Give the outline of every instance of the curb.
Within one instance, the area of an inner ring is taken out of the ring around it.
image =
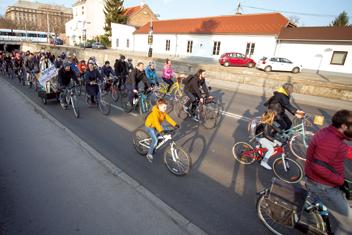
[[[3,79],[14,91],[20,95],[35,108],[37,112],[41,114],[55,125],[64,131],[80,146],[92,156],[103,166],[107,168],[113,176],[118,177],[134,189],[138,193],[149,201],[160,211],[165,214],[176,224],[180,227],[187,233],[191,235],[202,235],[207,233],[184,217],[178,212],[172,208],[146,188],[140,184],[121,169],[118,167],[83,140],[66,127],[54,117],[44,109],[37,104],[29,98],[16,87],[11,84],[10,82],[5,79]]]

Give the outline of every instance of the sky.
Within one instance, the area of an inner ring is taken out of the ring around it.
[[[241,9],[242,14],[273,12],[281,12],[287,17],[294,16],[299,19],[298,26],[327,26],[341,11],[346,11],[350,17],[350,22],[352,25],[352,0],[241,0]],[[221,15],[228,15],[232,14],[236,11],[238,0],[146,0],[146,2],[156,14],[160,15],[159,19],[191,18]],[[8,5],[14,4],[17,0],[0,0],[0,15],[4,15]],[[45,3],[56,3],[60,2],[60,4],[69,7],[76,1],[73,0],[36,0]],[[124,6],[127,7],[134,6],[140,4],[140,0],[124,0]]]

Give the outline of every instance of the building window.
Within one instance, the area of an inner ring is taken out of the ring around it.
[[[187,46],[187,53],[192,53],[193,45],[193,41],[188,41]]]
[[[220,51],[221,42],[219,41],[214,41],[213,51],[213,55],[219,55]]]
[[[127,38],[126,47],[129,48],[130,44],[130,40],[128,39]]]
[[[248,57],[250,57],[254,54],[255,44],[255,43],[247,43],[246,50],[246,54],[244,54]]]
[[[330,64],[335,65],[344,65],[347,55],[347,52],[343,51],[334,51],[332,56]]]
[[[170,40],[166,40],[166,51],[170,51]]]
[[[116,46],[118,49],[119,45],[119,39],[116,39]]]

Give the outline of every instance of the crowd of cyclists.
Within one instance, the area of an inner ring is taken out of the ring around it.
[[[122,55],[115,62],[112,67],[108,60],[100,67],[94,57],[90,57],[87,61],[78,59],[74,53],[62,53],[56,56],[52,53],[43,51],[38,53],[15,51],[11,53],[0,52],[0,68],[3,74],[14,75],[18,78],[19,82],[25,82],[29,74],[36,74],[36,80],[41,72],[54,65],[58,70],[58,82],[62,91],[72,83],[84,84],[86,91],[90,98],[90,102],[93,106],[96,102],[95,98],[99,91],[97,83],[107,77],[117,77],[118,89],[127,89],[129,106],[133,108],[133,100],[140,89],[140,83],[143,83],[145,92],[165,82],[168,92],[175,81],[175,72],[172,67],[172,61],[167,59],[163,67],[161,79],[157,73],[155,64],[152,60],[146,65],[142,62],[137,62],[134,66],[131,60]],[[312,139],[307,152],[307,160],[305,164],[305,171],[307,187],[321,197],[324,204],[337,213],[337,217],[340,222],[336,234],[351,234],[352,212],[339,187],[344,184],[344,161],[351,150],[343,140],[352,140],[352,112],[347,110],[340,110],[333,116],[331,125],[318,131]],[[261,166],[266,169],[271,170],[268,160],[273,153],[275,146],[282,145],[282,139],[276,138],[278,133],[291,128],[292,122],[285,112],[287,111],[298,118],[303,118],[305,113],[291,105],[290,100],[294,87],[291,83],[286,83],[272,94],[274,95],[263,104],[267,108],[261,119],[260,123],[256,128],[255,132],[258,143],[268,150],[261,161]],[[168,102],[166,98],[159,98],[145,119],[145,127],[152,140],[147,156],[150,163],[153,159],[154,150],[158,142],[157,135],[167,131],[168,127],[164,125],[165,121],[175,128],[180,126],[166,113]],[[198,103],[203,103],[205,98],[213,98],[210,94],[205,81],[206,71],[201,69],[195,74],[182,79],[184,95],[188,97],[188,101],[183,104],[183,110],[192,116]],[[61,91],[60,98],[60,103],[65,107],[65,93]]]

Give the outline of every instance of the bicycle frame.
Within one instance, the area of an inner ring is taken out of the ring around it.
[[[305,134],[306,130],[304,123],[305,121],[308,117],[309,116],[305,115],[300,124],[299,124],[295,126],[290,128],[290,129],[283,131],[283,132],[280,136],[285,139],[289,139],[296,133],[300,133],[302,136],[304,146],[306,147],[308,146],[306,142]]]
[[[163,146],[167,141],[172,140],[172,138],[170,134],[166,135],[158,136],[158,140],[162,140],[155,148],[156,150]],[[142,140],[138,143],[144,147],[149,149],[150,148],[151,138],[147,138],[147,139]],[[171,143],[172,147],[172,151],[173,149],[173,147],[174,143]]]

